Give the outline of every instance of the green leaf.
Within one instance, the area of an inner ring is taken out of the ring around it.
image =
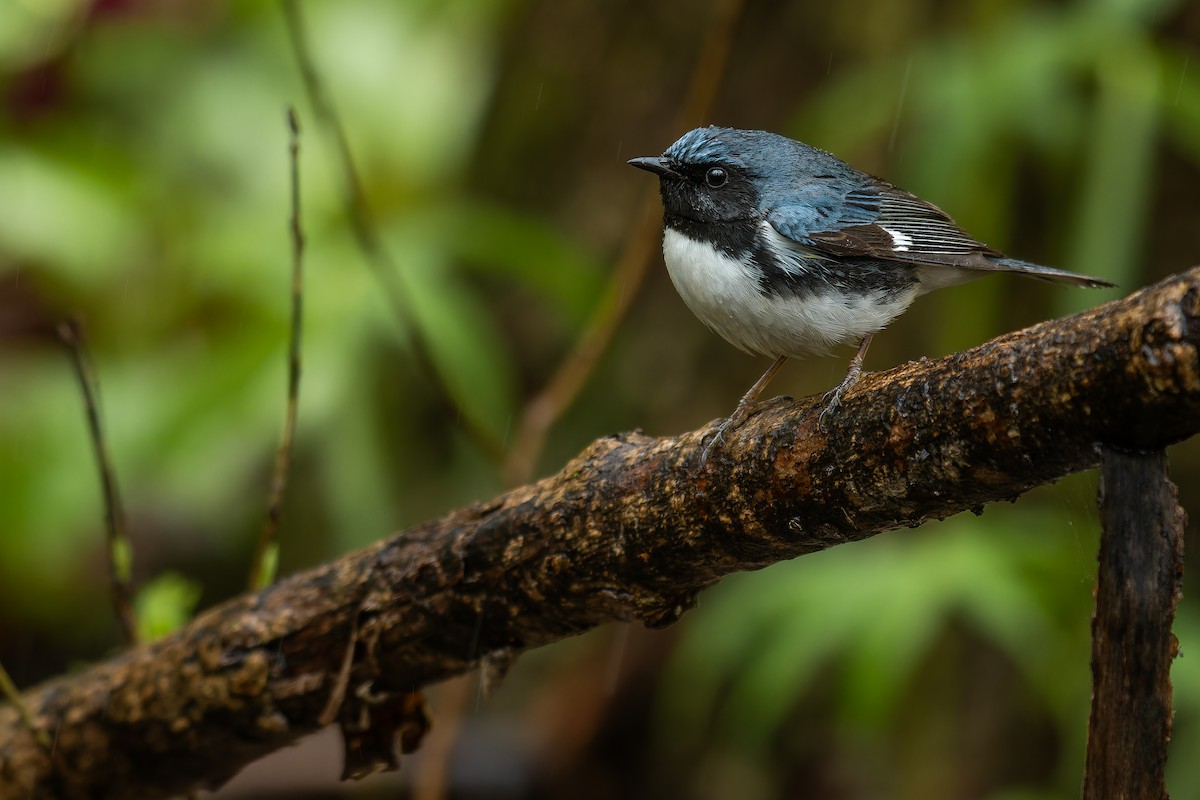
[[[142,587],[135,599],[135,609],[139,639],[143,641],[154,641],[181,627],[189,621],[200,598],[202,589],[198,583],[175,572],[163,572]]]

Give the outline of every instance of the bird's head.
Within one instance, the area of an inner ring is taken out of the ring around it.
[[[701,223],[728,222],[755,218],[760,215],[760,195],[766,157],[760,137],[773,135],[759,132],[713,127],[695,129],[685,134],[658,157],[643,157],[629,160],[628,164],[659,175],[662,200],[668,222],[674,217]]]

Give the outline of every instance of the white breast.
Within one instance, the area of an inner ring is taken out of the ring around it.
[[[882,292],[864,296],[848,295],[832,287],[826,286],[805,296],[763,294],[749,268],[707,244],[691,239],[672,229],[666,229],[663,242],[664,258],[671,280],[685,303],[701,321],[735,346],[747,352],[774,357],[827,353],[836,344],[855,343],[867,334],[879,331],[906,309],[916,295],[916,289],[889,298]]]

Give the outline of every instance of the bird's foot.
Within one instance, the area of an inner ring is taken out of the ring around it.
[[[701,453],[700,464],[701,469],[706,464],[709,453],[717,443],[721,441],[726,431],[737,428],[751,416],[753,407],[757,401],[762,391],[787,360],[788,356],[779,356],[740,400],[732,415],[725,420],[710,434],[705,434],[701,441],[709,440]]]
[[[704,445],[704,449],[700,451],[700,468],[704,470],[704,464],[708,464],[708,453],[712,452],[717,443],[725,438],[725,432],[732,427],[733,417],[726,417],[726,420],[716,427],[716,431],[704,434],[700,439]]]
[[[868,348],[872,340],[874,334],[868,334],[863,337],[855,354],[849,363],[847,373],[842,382],[823,396],[825,407],[821,412],[818,419],[818,429],[824,433],[827,429],[825,425],[828,414],[840,405],[843,394],[857,382],[863,373],[862,365]]]
[[[704,444],[699,461],[699,466],[702,470],[706,463],[710,452],[723,438],[724,433],[728,426],[729,421],[728,419],[717,427],[715,431],[710,432],[703,435],[700,441]]]
[[[699,462],[700,469],[704,467],[710,453],[717,444],[722,441],[726,432],[734,430],[742,425],[752,414],[751,407],[752,403],[743,402],[738,405],[733,414],[720,423],[713,431],[704,434],[701,440],[704,445]]]
[[[862,370],[849,372],[840,384],[824,394],[822,400],[824,407],[819,414],[818,427],[823,433],[828,431],[827,425],[828,415],[839,407],[843,396],[861,377]]]

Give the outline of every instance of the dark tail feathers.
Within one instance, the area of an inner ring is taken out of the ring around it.
[[[1054,282],[1068,283],[1074,285],[1093,288],[1110,288],[1117,285],[1106,280],[1010,258],[1003,258],[992,261],[1003,271],[1028,275],[1032,277]]]

